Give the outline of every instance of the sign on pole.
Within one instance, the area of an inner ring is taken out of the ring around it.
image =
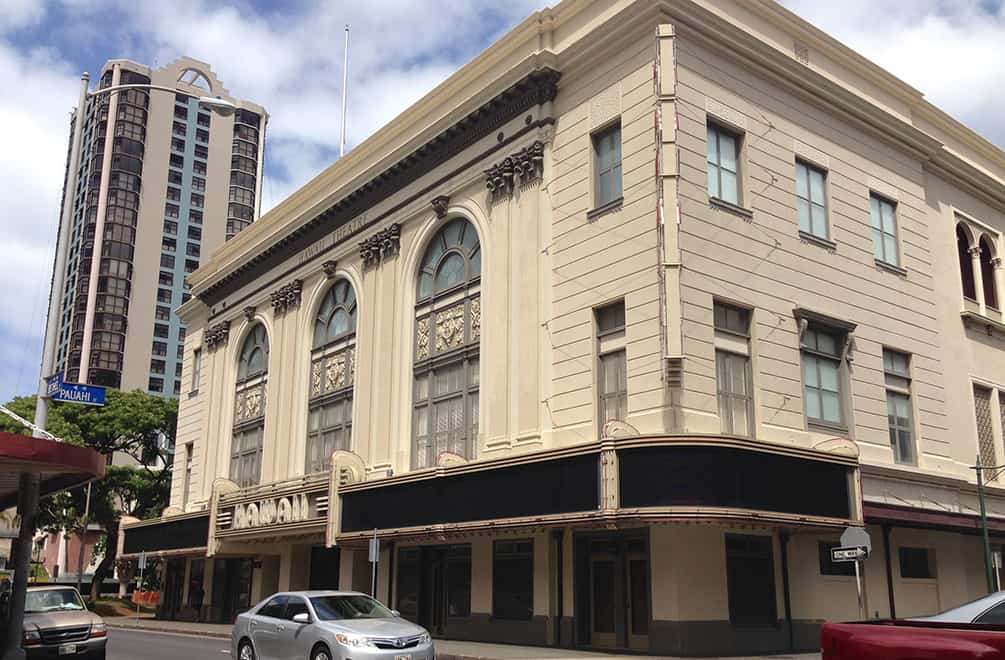
[[[861,562],[870,556],[872,547],[871,539],[867,531],[862,527],[848,527],[842,534],[840,539],[841,547],[832,550],[832,560],[837,562],[844,561],[853,562],[855,573],[859,608],[862,619],[868,619],[868,611],[867,594],[863,587],[863,579],[861,567]]]
[[[46,392],[49,399],[55,401],[77,403],[86,405],[99,406],[105,405],[106,395],[106,387],[69,383],[64,382],[62,373],[58,373],[46,380]]]
[[[146,569],[147,563],[147,559],[146,552],[144,551],[140,553],[138,564],[138,568],[142,571]]]
[[[840,545],[845,548],[857,547],[861,547],[865,549],[865,558],[871,555],[872,545],[870,536],[866,530],[862,527],[848,527],[842,534],[840,540]]]
[[[368,558],[371,565],[371,597],[376,598],[376,575],[377,565],[379,561],[380,544],[377,535],[377,530],[374,528],[373,535],[369,542],[369,549]]]

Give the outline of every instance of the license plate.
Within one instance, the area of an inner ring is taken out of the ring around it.
[[[58,646],[58,655],[72,655],[77,653],[77,645],[73,644],[66,644]]]
[[[396,655],[394,656],[394,660],[411,660],[413,655],[409,654],[402,654],[400,655]]]

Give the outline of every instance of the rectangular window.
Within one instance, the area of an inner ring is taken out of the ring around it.
[[[166,203],[165,208],[165,216],[169,218],[179,218],[179,208],[176,204]]]
[[[160,271],[159,276],[159,284],[165,286],[173,286],[173,280],[174,278],[173,273],[165,271]]]
[[[169,186],[167,189],[166,196],[168,200],[175,201],[180,201],[181,196],[181,192],[179,189]]]
[[[230,470],[230,479],[242,487],[247,487],[259,483],[260,478],[262,451],[262,440],[263,428],[260,424],[240,431],[235,431],[232,440]]]
[[[201,192],[205,191],[206,185],[206,179],[199,177],[192,177],[191,183],[192,189],[197,192]]]
[[[155,341],[152,344],[152,355],[157,356],[166,356],[167,352],[167,345],[165,342]]]
[[[194,174],[202,176],[206,175],[207,170],[207,166],[205,162],[196,160],[193,164],[192,170]]]
[[[203,212],[195,210],[190,210],[189,217],[189,221],[200,226],[203,222]]]
[[[192,243],[186,243],[186,254],[189,256],[200,257],[200,249],[199,245]]]
[[[150,377],[148,383],[148,390],[152,392],[163,392],[163,378],[157,377]]]
[[[173,389],[173,394],[177,395],[180,394],[181,390],[181,384],[180,380],[175,379],[177,380],[174,380]]]
[[[175,256],[167,254],[162,254],[160,263],[161,267],[166,268],[174,268],[175,264]]]
[[[201,240],[202,236],[202,232],[201,228],[193,226],[189,226],[187,231],[189,240]]]
[[[185,147],[185,141],[181,139],[176,138],[172,138],[171,145],[171,150],[178,153],[184,153]]]
[[[184,168],[184,157],[179,154],[170,154],[170,166],[177,168]]]
[[[170,220],[164,220],[164,233],[171,235],[177,235],[178,231],[178,223]]]
[[[772,537],[762,536],[727,534],[725,538],[727,588],[730,622],[734,624],[749,625],[777,625],[774,565],[772,555]]]
[[[917,462],[913,434],[913,417],[911,407],[910,355],[889,349],[883,349],[883,356],[888,415],[889,438],[896,463],[911,464]]]
[[[164,237],[162,240],[162,251],[174,252],[177,246],[176,239],[172,238]]]
[[[189,274],[193,272],[198,269],[199,263],[197,260],[189,259],[185,259],[185,273]]]
[[[876,260],[887,264],[899,267],[899,261],[897,239],[896,207],[895,203],[872,193],[870,197],[871,214],[874,256]]]
[[[749,337],[750,311],[723,303],[715,302],[713,312],[718,406],[722,433],[750,437],[753,433],[753,403]]]
[[[935,551],[928,548],[900,547],[899,552],[900,573],[902,578],[919,579],[932,579],[936,578],[935,565]]]
[[[855,576],[854,566],[852,562],[833,562],[831,552],[835,548],[839,547],[841,543],[822,541],[818,541],[819,561],[819,567],[820,575],[825,576]]]
[[[829,240],[827,221],[826,186],[826,171],[797,159],[796,164],[796,185],[799,226],[801,232],[823,239]]]
[[[201,142],[208,143],[209,139],[209,131],[199,128],[196,132],[196,139]]]
[[[741,137],[735,133],[709,121],[707,129],[707,177],[708,193],[710,197],[718,199],[737,205],[741,203],[739,158]]]
[[[159,323],[155,323],[154,330],[154,336],[160,338],[167,338],[169,335],[169,326]]]
[[[617,123],[593,135],[596,201],[595,206],[598,208],[615,202],[622,197],[621,124]]]
[[[180,119],[187,119],[188,110],[187,107],[181,106],[176,105],[174,109],[174,117]]]
[[[157,296],[158,302],[166,303],[170,303],[172,299],[172,291],[168,289],[158,289]]]
[[[183,122],[174,121],[172,131],[174,135],[184,137],[187,132],[187,127]]]
[[[181,378],[183,366],[182,363],[176,363],[175,372],[176,379],[177,378]]]
[[[203,145],[196,144],[194,150],[194,154],[196,158],[204,159],[208,158],[208,148]]]
[[[182,173],[173,169],[168,171],[168,182],[175,185],[182,185],[183,179]]]
[[[335,399],[312,405],[309,411],[306,465],[306,474],[312,474],[326,471],[330,466],[330,459],[333,452],[339,449],[348,450],[351,445],[352,421],[352,388],[338,395]]]
[[[161,375],[165,373],[165,361],[157,359],[152,359],[150,363],[150,372],[154,374],[161,374]]]
[[[597,379],[598,401],[598,420],[601,431],[608,422],[614,420],[625,420],[627,415],[627,366],[624,300],[594,309],[597,336],[598,352]]]
[[[197,125],[204,127],[209,127],[211,120],[211,116],[208,114],[200,112],[197,116]]]
[[[533,616],[533,539],[519,540],[494,541],[493,550],[493,617],[497,619],[524,620],[531,620]]]
[[[192,358],[192,386],[190,391],[194,394],[198,392],[200,384],[201,370],[201,363],[202,355],[201,348],[197,348],[193,351]]]
[[[167,307],[162,306],[158,305],[155,310],[155,320],[162,321],[169,321],[170,319],[171,310]]]
[[[190,202],[192,206],[200,207],[204,207],[204,197],[202,194],[192,193],[190,197]]]
[[[447,552],[445,564],[446,572],[446,612],[449,619],[470,616],[471,587],[471,544],[449,546]]]
[[[842,333],[827,328],[811,325],[803,333],[801,352],[806,416],[809,423],[837,427],[844,427],[842,356],[845,338]]]

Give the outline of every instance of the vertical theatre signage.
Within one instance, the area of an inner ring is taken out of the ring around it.
[[[312,511],[311,498],[306,494],[295,494],[281,497],[263,499],[256,502],[238,504],[234,507],[230,529],[235,530],[240,530],[309,521],[316,516]]]

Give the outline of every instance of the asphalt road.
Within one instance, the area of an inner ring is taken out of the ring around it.
[[[108,660],[224,660],[230,657],[229,640],[177,634],[119,630],[109,628]]]

